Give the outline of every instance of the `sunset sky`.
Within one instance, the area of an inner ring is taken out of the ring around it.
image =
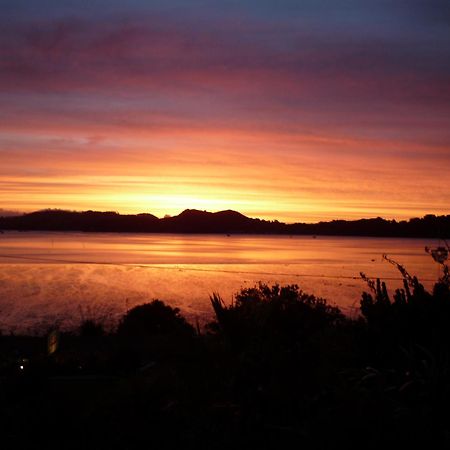
[[[110,210],[126,213],[149,212],[161,216],[192,208],[211,210],[235,209],[250,216],[294,222],[381,216],[399,219],[432,214],[450,214],[450,4],[449,0],[343,1],[321,0],[168,0],[162,1],[141,0],[0,0],[0,209],[26,211],[48,208]]]

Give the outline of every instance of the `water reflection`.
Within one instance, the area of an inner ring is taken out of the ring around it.
[[[10,232],[0,235],[0,328],[18,327],[22,328],[33,327],[36,323],[61,319],[67,324],[78,319],[80,306],[109,307],[119,314],[129,307],[158,297],[179,308],[189,317],[205,318],[210,314],[209,295],[218,291],[227,301],[242,287],[251,286],[260,281],[268,283],[297,283],[306,291],[326,298],[342,307],[348,312],[358,303],[364,284],[358,277],[361,270],[371,277],[397,278],[389,283],[392,288],[400,286],[399,276],[394,267],[382,261],[381,254],[386,253],[407,267],[410,272],[430,281],[423,283],[429,287],[438,275],[438,267],[424,251],[424,247],[435,245],[431,240],[409,239],[334,237],[246,236],[188,235],[91,234],[86,233],[30,233]]]

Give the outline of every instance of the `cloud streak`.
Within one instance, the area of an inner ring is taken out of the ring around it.
[[[3,180],[0,206],[25,209],[53,206],[129,210],[150,209],[157,213],[171,202],[188,207],[221,205],[250,212],[264,212],[265,217],[293,217],[301,221],[320,217],[369,215],[404,214],[445,211],[450,185],[437,172],[450,169],[450,38],[445,20],[445,5],[437,0],[426,4],[416,0],[407,15],[406,3],[376,2],[348,2],[346,11],[336,10],[333,2],[269,2],[229,2],[229,12],[221,15],[218,2],[198,2],[197,14],[189,13],[177,2],[131,2],[125,12],[118,3],[110,2],[111,10],[102,13],[102,1],[93,1],[86,14],[76,11],[76,3],[64,1],[46,14],[25,1],[6,5],[0,38],[0,176]],[[212,186],[207,196],[204,185]]]

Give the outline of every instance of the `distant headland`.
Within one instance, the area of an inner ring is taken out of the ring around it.
[[[91,211],[79,212],[54,209],[47,209],[17,216],[2,216],[0,210],[0,230],[41,231],[124,232],[155,233],[267,234],[296,235],[318,235],[400,237],[450,238],[450,215],[440,216],[431,215],[399,221],[376,218],[353,220],[334,220],[326,222],[285,224],[276,220],[272,221],[250,218],[238,212],[230,210],[211,212],[188,209],[176,216],[160,218],[148,213],[125,215],[114,212],[105,212]]]

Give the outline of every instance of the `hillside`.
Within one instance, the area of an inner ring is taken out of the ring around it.
[[[176,216],[159,218],[151,214],[124,215],[114,212],[98,212],[94,211],[78,212],[49,209],[21,215],[0,217],[0,229],[28,231],[35,230],[45,231],[125,232],[170,233],[267,234],[310,235],[365,236],[450,238],[450,215],[444,216],[427,215],[422,218],[413,218],[407,221],[386,220],[381,218],[363,219],[351,221],[337,220],[312,224],[301,223],[287,224],[276,221],[269,221],[248,217],[238,212],[230,210],[215,212],[211,212],[188,209]]]

